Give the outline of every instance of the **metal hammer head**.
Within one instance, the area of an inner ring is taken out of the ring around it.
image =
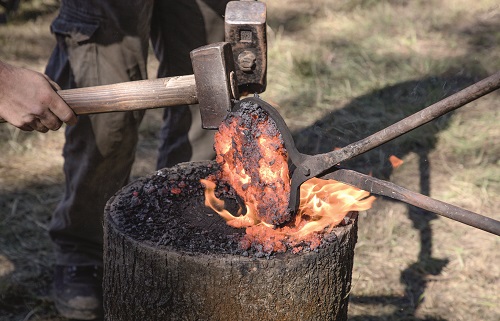
[[[225,18],[225,41],[232,45],[235,64],[235,69],[239,90],[242,94],[259,93],[264,92],[266,88],[267,58],[266,19],[266,5],[258,1],[231,1],[226,5]]]
[[[217,129],[226,116],[232,109],[235,100],[239,98],[238,88],[234,71],[234,62],[231,44],[224,42],[207,45],[193,50],[190,54],[195,78],[197,98],[199,103],[202,120],[202,127],[206,129]]]

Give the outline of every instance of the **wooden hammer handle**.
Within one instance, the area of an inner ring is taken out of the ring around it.
[[[170,106],[175,106],[198,103],[194,75],[183,76],[126,82],[108,85],[62,90],[57,92],[70,107],[72,108],[76,115],[81,115],[122,111],[128,111],[149,109]],[[0,118],[0,122],[6,121]]]

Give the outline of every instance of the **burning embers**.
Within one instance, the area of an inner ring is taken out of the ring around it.
[[[287,160],[288,159],[281,136],[272,119],[258,106],[251,103],[245,103],[238,112],[230,115],[221,125],[215,136],[215,148],[217,155],[216,160],[222,171],[222,180],[231,185],[246,204],[246,215],[238,219],[229,219],[227,224],[237,227],[247,227],[262,222],[274,225],[279,225],[289,220],[290,216],[287,210],[290,188]]]
[[[291,217],[288,208],[290,189],[290,181],[288,167],[288,157],[280,133],[271,117],[260,106],[246,101],[237,112],[231,114],[220,127],[215,139],[216,159],[221,168],[220,178],[213,176],[208,180],[200,180],[205,187],[205,205],[210,207],[226,220],[228,225],[237,228],[246,228],[246,233],[241,240],[239,245],[242,250],[253,248],[256,252],[268,254],[275,252],[285,252],[289,247],[294,252],[299,252],[305,247],[311,251],[319,246],[324,236],[340,223],[349,212],[369,209],[375,198],[366,192],[332,180],[310,179],[301,186],[299,210],[295,217]],[[217,179],[231,186],[243,201],[245,209],[241,208],[234,216],[224,208],[224,201],[217,198],[215,192]]]

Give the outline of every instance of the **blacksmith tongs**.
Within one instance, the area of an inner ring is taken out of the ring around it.
[[[282,136],[289,156],[289,160],[294,166],[291,182],[290,198],[288,207],[291,213],[296,213],[300,200],[299,190],[302,183],[313,177],[336,180],[372,193],[393,198],[435,213],[500,236],[500,221],[495,220],[467,210],[445,203],[406,189],[390,182],[382,180],[350,170],[340,169],[337,165],[342,162],[364,153],[404,134],[495,90],[500,87],[500,71],[493,75],[478,82],[422,110],[397,122],[390,126],[368,137],[337,150],[323,154],[311,155],[300,153],[297,149],[290,131],[283,119],[276,109],[256,96],[247,98],[242,101],[250,101],[262,107],[275,122]]]

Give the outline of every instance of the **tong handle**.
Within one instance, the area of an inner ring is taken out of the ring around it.
[[[423,125],[445,114],[471,102],[499,88],[500,88],[500,70],[494,74],[446,98],[387,127],[359,141],[350,144],[338,150],[323,154],[319,158],[326,163],[322,170],[325,171],[330,168],[341,162],[364,153]]]
[[[351,170],[340,169],[325,175],[321,179],[333,179],[358,188],[362,189],[371,193],[388,197],[404,202],[440,215],[487,232],[500,236],[500,221],[487,217],[429,197],[412,191],[390,182],[379,179]]]

